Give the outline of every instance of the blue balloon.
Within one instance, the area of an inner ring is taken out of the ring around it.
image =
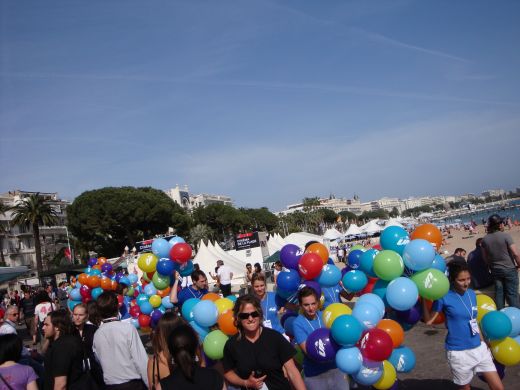
[[[352,251],[348,254],[348,265],[352,270],[358,269],[360,265],[361,257],[363,255],[364,251],[357,249]]]
[[[389,283],[390,282],[380,279],[376,281],[372,290],[372,293],[378,296],[382,299],[385,304],[385,306],[389,306],[386,297],[387,287]]]
[[[444,273],[446,270],[447,269],[445,260],[444,259],[441,255],[437,254],[436,254],[431,265],[431,268],[437,269]]]
[[[327,264],[332,265],[334,265],[335,264],[333,259],[329,257],[328,261],[327,259]]]
[[[379,252],[378,250],[371,248],[373,249],[369,249],[362,254],[360,261],[360,267],[359,267],[361,271],[365,272],[366,275],[370,277],[377,277],[373,269],[374,258]]]
[[[352,312],[352,316],[354,317],[363,325],[364,329],[371,329],[375,327],[382,317],[379,309],[375,306],[369,303],[365,303],[360,304],[356,303]]]
[[[369,361],[365,360],[362,365],[359,371],[352,375],[353,379],[358,383],[365,386],[370,386],[376,383],[380,379],[383,374],[383,363],[379,362]]]
[[[100,276],[102,274],[101,270],[97,269],[93,269],[90,271],[90,275]]]
[[[138,318],[131,318],[131,320],[130,321],[133,326],[137,329],[141,328],[140,327],[139,323]]]
[[[144,302],[139,306],[142,314],[144,314],[149,315],[154,309],[152,305],[147,301],[145,302]]]
[[[512,324],[510,319],[504,312],[500,311],[490,311],[483,316],[480,324],[484,335],[486,339],[493,340],[497,340],[502,339],[506,337],[511,333],[512,329]]]
[[[279,272],[277,279],[277,286],[285,291],[289,291],[293,292],[297,290],[300,283],[300,276],[297,271],[293,269],[288,269],[290,270]]]
[[[416,304],[419,295],[417,286],[413,281],[408,278],[402,277],[398,277],[390,282],[387,287],[386,294],[386,298],[390,306],[396,310],[401,311],[409,310]]]
[[[151,283],[150,283],[146,285],[144,289],[144,293],[149,297],[157,294],[157,290],[153,284]]]
[[[90,258],[87,263],[88,266],[91,267],[92,267],[97,264],[97,258]]]
[[[208,334],[210,330],[209,329],[209,328],[201,326],[196,322],[195,321],[191,321],[190,323],[189,321],[190,326],[197,332],[200,337],[201,341],[204,341],[205,338]]]
[[[93,299],[93,300],[97,300],[98,297],[103,293],[103,289],[99,287],[97,287],[91,290],[91,295]]]
[[[381,317],[383,317],[385,313],[385,304],[380,296],[377,295],[373,293],[367,293],[360,296],[357,301],[356,304],[368,303],[374,305],[379,311]]]
[[[410,239],[409,235],[406,230],[401,227],[397,226],[389,226],[384,229],[381,233],[380,239],[380,243],[381,247],[385,250],[392,250],[402,255],[404,250],[405,246],[409,243]]]
[[[196,298],[190,298],[183,303],[181,311],[182,316],[185,320],[189,322],[194,321],[193,310],[193,309],[198,302],[200,302],[200,299]]]
[[[162,258],[167,257],[169,256],[170,246],[168,241],[163,238],[159,238],[153,240],[151,248],[152,249],[152,253],[158,258]]]
[[[82,297],[79,288],[75,288],[71,290],[69,294],[69,298],[74,301],[81,301]]]
[[[323,287],[333,287],[337,285],[341,279],[342,275],[340,269],[334,265],[328,264],[324,265],[320,274],[315,280]]]
[[[276,295],[285,300],[294,294],[294,292],[292,291],[287,291],[281,288],[277,288],[276,291]]]
[[[368,279],[364,272],[359,270],[353,270],[348,272],[343,276],[342,280],[343,286],[347,291],[352,292],[358,292],[364,289],[368,282]]]
[[[503,312],[510,320],[512,325],[512,329],[510,333],[509,332],[509,337],[513,337],[513,338],[519,335],[520,333],[520,309],[510,306],[508,307],[504,308],[500,311]]]
[[[338,351],[336,355],[335,360],[337,366],[339,370],[347,374],[352,375],[357,373],[361,369],[363,360],[360,350],[356,347],[349,348],[343,348]]]
[[[69,299],[67,302],[67,305],[70,311],[72,311],[76,305],[82,303],[81,300],[73,300]]]
[[[179,266],[179,274],[183,277],[190,276],[194,269],[193,262],[190,260],[185,263]]]
[[[331,334],[334,340],[339,344],[346,347],[354,346],[359,340],[364,329],[364,327],[357,318],[351,315],[339,315],[333,322],[331,328]]]
[[[410,269],[414,271],[421,271],[430,268],[435,257],[435,250],[433,246],[429,241],[422,239],[414,239],[407,244],[404,249],[403,253],[402,258],[406,266]]]
[[[411,371],[415,367],[416,361],[415,355],[413,351],[409,347],[405,346],[401,346],[394,349],[388,361],[393,365],[397,372],[402,373],[406,373]]]
[[[147,302],[149,301],[149,297],[145,294],[139,294],[136,298],[136,302],[138,306],[141,306],[142,303]]]
[[[175,263],[168,258],[161,258],[158,262],[156,266],[156,271],[160,274],[164,276],[168,276],[172,274],[175,268]]]
[[[164,306],[164,308],[169,309],[173,308],[174,306],[171,302],[169,296],[166,296],[162,298],[161,303],[162,301],[162,306]]]
[[[295,316],[289,316],[285,321],[283,326],[286,334],[289,336],[293,337],[294,335],[294,330],[293,325],[296,318]]]
[[[225,297],[233,302],[236,302],[237,300],[237,299],[236,295],[231,294]]]
[[[133,285],[138,282],[138,275],[133,273],[128,275],[128,279],[131,285]]]
[[[120,278],[119,281],[120,284],[125,284],[123,285],[130,286],[131,284],[129,278],[125,276],[124,276]]]
[[[193,309],[193,313],[194,319],[196,323],[203,327],[211,327],[217,322],[218,312],[216,305],[212,301],[208,300],[202,300],[196,304]]]
[[[184,243],[185,241],[182,237],[176,236],[174,236],[168,241],[170,248],[174,246],[175,244],[180,243]],[[165,256],[163,257],[167,257],[169,256]]]

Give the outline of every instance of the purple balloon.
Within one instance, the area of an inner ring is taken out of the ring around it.
[[[108,263],[106,263],[101,266],[101,268],[102,272],[106,273],[110,273],[112,270],[113,269],[112,264]]]
[[[282,263],[286,268],[298,270],[298,264],[299,260],[303,253],[303,252],[297,245],[291,244],[287,244],[283,246],[280,252],[280,259]]]
[[[160,318],[161,318],[163,314],[160,310],[156,309],[155,310],[154,309],[150,315],[152,321],[154,322],[158,322]]]
[[[125,275],[121,272],[120,272],[116,274],[115,277],[115,281],[119,283],[119,280]]]
[[[87,261],[89,262],[87,263],[89,267],[92,267],[97,264],[97,258],[91,258]]]
[[[342,277],[348,272],[353,269],[350,269],[350,267],[348,267],[348,265],[346,266],[345,267],[341,269],[341,275]]]
[[[286,320],[290,317],[297,317],[298,315],[298,313],[292,311],[292,310],[288,310],[281,316],[280,321],[280,323],[282,327],[283,327]]]
[[[339,345],[334,341],[330,333],[330,329],[323,328],[319,328],[315,330],[307,337],[306,344],[307,355],[312,359],[318,362],[329,362],[335,359],[336,352],[340,349]]]
[[[299,289],[303,288],[305,286],[312,288],[316,293],[318,296],[318,300],[322,293],[319,283],[313,280],[306,280],[301,284]]]
[[[396,312],[396,316],[400,323],[401,322],[402,322],[410,324],[415,324],[420,320],[421,316],[421,311],[417,305],[416,305],[411,308],[411,309],[404,311],[394,311]]]

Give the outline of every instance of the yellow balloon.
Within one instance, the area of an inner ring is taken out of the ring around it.
[[[139,256],[138,261],[138,266],[142,271],[147,273],[156,271],[156,267],[158,259],[157,258],[153,253],[144,253]]]
[[[383,362],[383,374],[381,377],[373,386],[376,389],[383,390],[388,389],[392,387],[396,380],[396,371],[393,365],[389,361],[385,360]]]
[[[351,314],[352,310],[346,304],[340,303],[332,303],[323,311],[322,316],[322,320],[324,321],[326,328],[331,328],[332,325],[335,319],[341,315],[347,314]]]
[[[483,294],[480,294],[476,296],[478,314],[477,312],[477,321],[480,322],[483,316],[489,312],[491,311],[495,311],[496,309],[496,305],[492,298],[488,296]]]
[[[506,366],[512,366],[520,363],[520,345],[515,340],[510,337],[507,337],[501,340],[491,341],[491,351],[496,360],[500,363]]]
[[[158,295],[152,295],[149,299],[149,303],[155,308],[159,307],[161,305],[162,301],[160,296]]]
[[[219,315],[227,311],[227,310],[231,310],[233,308],[234,304],[230,299],[226,298],[222,298],[218,299],[214,302],[217,308]]]

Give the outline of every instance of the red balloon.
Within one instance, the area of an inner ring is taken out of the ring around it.
[[[323,262],[320,256],[314,253],[306,253],[301,256],[298,264],[298,268],[300,276],[306,280],[310,280],[315,278],[319,275],[322,270],[323,266]]]
[[[130,315],[134,318],[138,318],[141,313],[140,308],[137,304],[135,305],[130,307],[129,312]]]
[[[186,263],[192,256],[192,249],[190,245],[186,243],[177,243],[171,248],[169,253],[170,259],[182,264],[182,263]]]
[[[122,306],[124,302],[124,298],[123,295],[117,295],[118,305],[120,307]]]
[[[80,293],[83,298],[86,298],[91,296],[91,292],[89,287],[86,285],[82,285],[80,288]]]
[[[383,250],[382,246],[379,244],[375,244],[377,245],[372,246],[372,249],[375,249],[380,251]]]
[[[140,327],[149,327],[149,326],[151,322],[151,317],[147,315],[143,314],[141,314],[138,316],[138,320]]]
[[[370,277],[367,284],[363,290],[362,289],[359,295],[361,295],[360,296],[367,293],[372,293],[372,291],[376,282],[377,282],[378,278],[374,278]]]
[[[363,357],[375,361],[382,361],[388,359],[392,353],[393,345],[393,341],[389,334],[382,330],[377,328],[373,328],[364,332],[359,342],[359,348]]]
[[[82,297],[82,303],[86,303],[85,304],[91,301],[92,299],[92,297],[90,296],[85,296],[87,297]]]

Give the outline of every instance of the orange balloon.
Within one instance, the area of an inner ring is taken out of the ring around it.
[[[411,233],[410,238],[411,240],[416,239],[423,239],[429,241],[434,247],[438,252],[442,244],[442,234],[440,230],[436,226],[432,224],[424,224],[419,226]]]
[[[235,327],[233,313],[230,309],[219,316],[217,322],[219,327],[222,332],[229,336],[230,336],[234,335],[238,333],[238,329]]]
[[[118,284],[115,280],[111,280],[111,290],[115,291],[117,288]]]
[[[215,301],[221,298],[218,294],[209,292],[211,293],[209,293],[205,294],[201,299],[202,300],[210,300],[214,302]]]
[[[440,324],[444,323],[445,320],[445,316],[443,312],[439,312],[439,313],[433,324]],[[425,299],[426,304],[428,311],[432,312],[431,311],[432,305],[433,305],[433,301]]]
[[[162,298],[168,296],[170,292],[171,288],[169,287],[166,288],[162,290],[157,290],[157,292],[156,294]]]
[[[88,278],[89,275],[85,274],[87,273],[83,273],[78,275],[78,280],[80,284],[85,285],[86,285]]]
[[[87,279],[87,285],[92,288],[95,288],[100,286],[100,280],[99,276],[95,275],[89,275]]]
[[[404,331],[400,324],[394,320],[388,319],[383,319],[379,321],[376,327],[386,332],[391,338],[393,343],[393,347],[396,348],[401,345],[404,339]]]
[[[105,277],[101,279],[100,283],[100,287],[104,290],[111,290],[112,282],[113,281],[109,278]]]
[[[97,260],[97,265],[101,265],[100,266],[106,263],[107,261],[108,260],[104,257],[99,257]]]
[[[99,264],[97,264],[93,266],[92,269],[96,269],[101,271],[101,265]]]
[[[305,252],[306,253],[314,253],[318,255],[322,260],[323,264],[327,264],[329,257],[329,252],[327,248],[323,244],[319,243],[314,243],[309,246]]]

